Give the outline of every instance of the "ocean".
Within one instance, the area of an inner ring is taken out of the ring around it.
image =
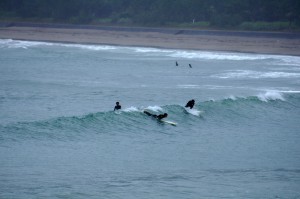
[[[289,56],[225,52],[210,52],[190,50],[111,46],[107,45],[88,45],[8,40],[1,39],[0,47],[0,198],[7,199],[42,198],[143,199],[156,198],[184,199],[213,198],[300,198],[300,57]],[[167,121],[177,122],[176,126],[166,124],[144,114],[143,109],[155,114],[168,113]],[[185,104],[192,99],[196,101],[194,109],[189,110],[185,109]],[[113,111],[116,101],[122,105],[121,111]]]

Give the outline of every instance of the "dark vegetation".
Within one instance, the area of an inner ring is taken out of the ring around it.
[[[36,22],[61,23],[107,25],[144,26],[158,26],[181,27],[209,29],[215,28],[222,29],[257,30],[300,30],[300,0],[0,0],[0,19],[3,21],[27,21]]]

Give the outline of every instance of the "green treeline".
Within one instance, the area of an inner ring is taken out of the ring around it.
[[[300,23],[300,0],[0,0],[0,19],[5,20],[20,20],[40,22],[51,22],[83,24],[106,24],[152,26],[180,26],[200,28],[232,28],[256,30],[263,29],[267,30],[294,29],[299,29]]]

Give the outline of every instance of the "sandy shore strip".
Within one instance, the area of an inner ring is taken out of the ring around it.
[[[213,51],[243,52],[250,53],[289,55],[300,56],[300,33],[291,34],[281,33],[270,33],[227,31],[210,31],[175,29],[127,28],[101,28],[97,29],[91,28],[73,27],[37,27],[15,26],[0,27],[0,39],[9,39],[35,41],[59,42],[68,43],[93,44],[128,46],[153,47],[161,48],[194,50]]]

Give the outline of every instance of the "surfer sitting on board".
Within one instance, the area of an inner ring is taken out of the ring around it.
[[[116,102],[116,106],[114,107],[114,111],[121,109],[121,104],[120,106],[119,102]]]
[[[152,114],[150,112],[146,111],[143,112],[149,116],[151,116],[159,120],[160,120],[167,117],[169,115],[166,113],[158,115]]]
[[[188,108],[192,109],[195,103],[195,100],[193,99],[191,100],[187,103],[185,107],[190,107]]]

